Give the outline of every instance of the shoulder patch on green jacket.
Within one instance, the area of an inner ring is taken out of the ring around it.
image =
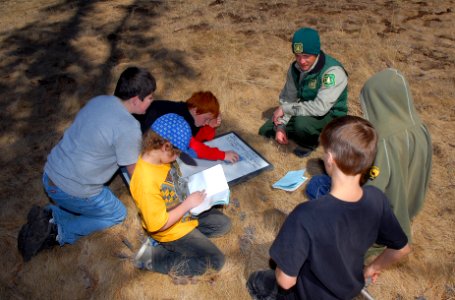
[[[330,87],[335,85],[335,75],[333,74],[325,74],[323,77],[322,82],[323,80],[323,85],[326,87]]]
[[[369,178],[370,180],[374,180],[375,178],[379,176],[380,172],[380,171],[379,167],[375,166],[372,166],[369,171]]]

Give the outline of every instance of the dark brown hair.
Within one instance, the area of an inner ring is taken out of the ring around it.
[[[155,78],[151,75],[149,71],[143,68],[133,67],[129,67],[123,71],[119,78],[113,95],[123,100],[127,100],[133,97],[138,96],[142,100],[151,93],[155,91],[156,87],[156,83]]]
[[[364,174],[371,166],[375,158],[377,147],[377,134],[372,124],[368,121],[362,118],[355,116],[345,116],[334,119],[326,125],[321,134],[319,139],[320,143],[326,152],[331,152],[338,167],[344,174],[351,175]]]
[[[196,113],[198,114],[211,113],[214,117],[218,117],[220,110],[220,106],[217,98],[209,91],[200,91],[192,94],[192,96],[188,99],[186,101],[188,109],[196,108]]]
[[[172,156],[174,154],[180,155],[180,151],[179,149],[174,147],[169,141],[163,138],[158,134],[149,128],[143,135],[141,150],[141,154],[143,154],[150,151],[160,149],[164,144],[165,146],[166,151],[171,151]]]

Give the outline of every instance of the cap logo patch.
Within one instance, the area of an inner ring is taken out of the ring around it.
[[[322,82],[323,80],[323,85],[326,87],[330,87],[335,85],[335,75],[333,74],[325,74],[323,77]]]
[[[294,43],[293,45],[293,49],[294,53],[303,53],[303,43]]]

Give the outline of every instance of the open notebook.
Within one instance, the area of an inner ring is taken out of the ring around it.
[[[225,205],[229,204],[230,191],[227,182],[223,169],[221,165],[219,164],[194,174],[188,177],[188,190],[190,195],[193,192],[205,190],[206,197],[202,203],[196,207],[192,208],[189,212],[193,215],[198,215],[203,212],[210,209],[213,205]]]
[[[203,202],[189,211],[193,215],[198,215],[216,205],[229,205],[230,191],[221,163],[214,166],[191,175],[183,179],[184,183],[182,187],[186,196],[193,192],[205,190],[207,195]],[[127,187],[129,187],[130,179],[129,175],[125,167],[121,167],[119,171]]]

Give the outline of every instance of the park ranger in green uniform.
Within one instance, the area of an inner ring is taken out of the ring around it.
[[[259,130],[259,134],[268,137],[274,137],[279,144],[288,144],[288,138],[293,139],[300,146],[293,152],[299,156],[304,156],[317,146],[319,135],[325,125],[335,118],[347,114],[347,89],[348,75],[339,61],[321,51],[319,34],[316,30],[309,28],[301,28],[294,33],[292,41],[292,50],[295,56],[295,60],[289,67],[285,84],[279,96],[280,105],[275,109],[272,119],[267,121]]]

